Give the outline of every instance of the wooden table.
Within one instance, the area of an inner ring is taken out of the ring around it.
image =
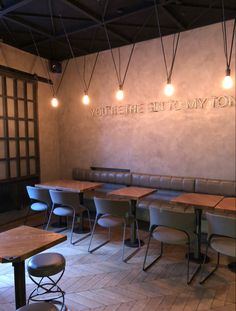
[[[202,210],[205,209],[214,209],[219,202],[224,198],[223,196],[194,193],[185,193],[177,197],[170,201],[176,203],[185,204],[194,208],[196,216],[196,222],[197,244],[196,253],[191,256],[191,259],[199,262],[203,262],[204,256],[201,252],[201,224]]]
[[[142,198],[158,190],[156,189],[137,187],[132,187],[134,186],[130,187],[127,187],[116,190],[108,193],[108,195],[110,195],[120,197],[127,199],[131,201],[131,213],[136,219],[136,209],[137,201]],[[131,238],[127,240],[126,241],[126,245],[132,247],[138,247],[139,244],[136,235],[136,226],[135,221],[131,226]],[[142,240],[142,244],[144,244]]]
[[[218,203],[215,207],[215,209],[223,212],[229,212],[236,213],[236,198],[234,197],[226,197]]]
[[[80,197],[80,203],[83,204],[83,195],[85,191],[91,190],[99,187],[103,184],[102,183],[92,182],[87,181],[69,180],[60,179],[58,180],[54,180],[38,184],[34,185],[41,188],[43,188],[55,190],[62,190],[67,191],[78,192]]]
[[[54,180],[34,185],[37,187],[54,190],[70,191],[79,193],[79,196],[80,204],[84,204],[84,192],[90,190],[100,187],[103,183],[85,181],[61,179],[57,180]],[[79,224],[79,228],[75,228],[73,232],[80,233],[86,233],[86,231],[83,227],[83,219],[81,216],[81,220]],[[59,227],[64,227],[67,225],[63,223],[62,223],[60,217],[60,224],[56,226]]]
[[[16,228],[0,233],[0,263],[12,263],[14,270],[15,294],[15,304],[17,309],[26,304],[26,295],[25,272],[25,259],[26,259],[53,246],[62,242],[68,238],[66,236],[59,234],[45,231],[40,229],[27,226],[21,226]]]

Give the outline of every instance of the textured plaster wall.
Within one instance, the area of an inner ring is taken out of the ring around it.
[[[38,82],[38,106],[39,128],[40,159],[41,171],[41,181],[59,178],[59,143],[58,120],[58,111],[53,109],[50,105],[50,100],[52,96],[51,90],[48,84]],[[1,43],[0,44],[0,64],[6,66],[27,72],[36,73],[40,76],[45,76],[45,71],[38,57]]]
[[[133,171],[178,176],[196,176],[210,178],[235,179],[235,106],[215,109],[191,109],[127,115],[95,117],[91,117],[91,108],[96,108],[102,106],[113,106],[118,104],[114,95],[117,88],[117,79],[109,50],[100,54],[89,92],[92,101],[90,106],[85,106],[80,103],[83,92],[83,86],[74,62],[70,61],[65,78],[66,82],[61,89],[60,96],[62,104],[60,108],[60,160],[61,176],[70,178],[73,167],[87,167],[94,166],[128,168]],[[215,24],[210,26],[188,31],[181,34],[172,80],[176,90],[173,99],[182,100],[214,96],[229,95],[235,96],[235,87],[229,91],[221,89],[221,82],[225,72],[225,61],[223,51],[221,24]],[[166,100],[163,90],[166,78],[160,42],[159,38],[137,44],[130,66],[124,88],[125,92],[125,99],[121,105],[136,104],[147,104],[154,101]],[[121,47],[122,72],[127,61],[131,46]],[[169,65],[172,48],[172,37],[165,37],[164,42]],[[88,67],[86,73],[91,72],[91,67],[96,55],[87,58]],[[235,47],[232,56],[232,75],[235,80]],[[78,62],[81,75],[83,67],[83,59],[79,58]],[[228,30],[232,34],[232,22],[227,22]]]

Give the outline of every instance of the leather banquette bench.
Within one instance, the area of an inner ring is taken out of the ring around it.
[[[188,208],[173,205],[169,203],[170,200],[178,196],[182,193],[191,192],[210,194],[228,196],[236,196],[236,181],[231,181],[199,178],[166,176],[160,175],[135,173],[114,171],[93,170],[87,169],[75,168],[73,171],[73,179],[99,182],[103,183],[103,186],[94,190],[85,193],[85,203],[89,208],[94,209],[93,196],[102,197],[106,196],[108,192],[122,187],[133,186],[152,188],[158,189],[156,192],[142,199],[138,202],[137,217],[140,220],[149,221],[149,214],[148,210],[150,206],[153,206],[163,208],[177,208],[187,213]]]

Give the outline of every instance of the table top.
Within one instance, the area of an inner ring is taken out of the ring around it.
[[[120,196],[126,198],[137,200],[158,190],[156,189],[139,187],[135,187],[131,186],[133,187],[127,187],[123,188],[113,191],[109,192],[108,195]]]
[[[0,233],[0,263],[15,262],[19,262],[62,242],[68,238],[66,236],[58,233],[50,232],[40,229],[32,227],[26,226],[20,226],[13,229]]]
[[[77,192],[82,192],[100,187],[103,184],[101,183],[85,181],[71,180],[65,180],[61,179],[59,180],[54,180],[46,182],[40,184],[36,184],[35,186],[48,189],[57,190],[61,190]]]
[[[227,199],[227,197],[222,200],[216,205],[215,209],[228,212],[236,212],[236,198],[234,197],[228,197]]]
[[[193,206],[200,207],[206,207],[213,208],[225,197],[217,195],[212,195],[196,193],[185,193],[171,200],[171,202],[181,203]]]

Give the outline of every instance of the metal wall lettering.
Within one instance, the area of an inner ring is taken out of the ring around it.
[[[126,115],[130,115],[148,113],[162,112],[171,111],[192,110],[211,109],[217,109],[230,107],[235,106],[235,96],[214,96],[210,97],[202,98],[198,98],[187,100],[176,100],[160,101],[156,101],[145,104],[114,105],[99,106],[95,108],[90,108],[90,117],[102,117],[109,116]]]

